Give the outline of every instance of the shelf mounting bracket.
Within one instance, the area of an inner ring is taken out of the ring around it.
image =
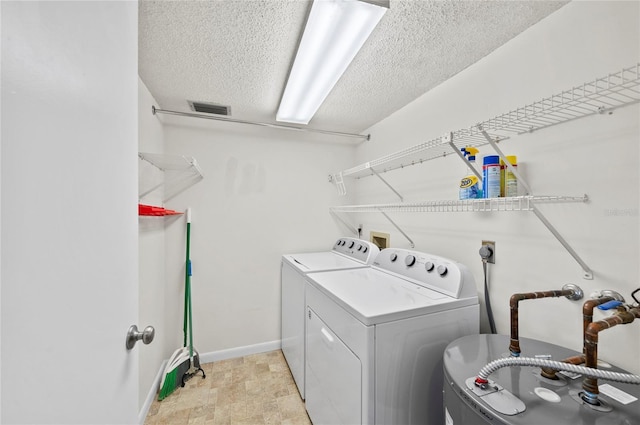
[[[385,212],[379,209],[379,212],[397,229],[409,242],[412,249],[415,248],[415,244],[411,238],[390,218]]]
[[[518,185],[520,185],[524,188],[527,195],[534,195],[530,187],[526,181],[518,172],[516,168],[507,159],[505,154],[501,150],[496,143],[491,137],[482,127],[482,125],[478,125],[477,127],[484,137],[494,150],[499,156],[502,161],[513,174],[516,178]]]
[[[443,144],[445,143],[449,144],[454,152],[460,157],[462,161],[466,163],[467,165],[478,178],[481,183],[482,181],[482,175],[476,170],[462,153],[460,149],[454,144],[453,139],[453,133],[450,132],[442,136],[442,140]]]
[[[339,221],[350,231],[354,233],[357,237],[358,234],[358,230],[354,226],[347,222],[334,211],[330,209],[330,213]]]
[[[542,213],[532,201],[531,205],[532,211],[543,224],[553,235],[581,267],[583,270],[583,278],[589,280],[593,280],[593,272],[577,253]],[[528,195],[533,195],[531,188],[528,184],[517,171],[516,167],[513,167],[499,147],[495,141],[493,141],[489,134],[483,129],[481,125],[478,125],[478,128],[484,137],[496,152],[504,163],[517,179],[519,185],[522,185]]]
[[[401,194],[392,187],[379,173],[372,168],[370,168],[370,169],[374,175],[378,177],[387,187],[397,195],[401,202],[405,202]]]
[[[587,280],[593,280],[593,272],[589,267],[581,258],[577,253],[562,236],[540,211],[537,206],[532,203],[532,211],[545,226],[554,236],[567,251],[582,268],[583,270],[583,278]]]
[[[335,185],[337,189],[339,197],[340,196],[345,196],[347,192],[343,177],[343,173],[339,172],[338,174],[333,175],[329,175],[329,182],[333,182]]]

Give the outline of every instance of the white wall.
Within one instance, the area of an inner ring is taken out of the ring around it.
[[[154,342],[146,346],[140,346],[139,367],[140,380],[138,400],[141,409],[149,393],[154,391],[153,384],[162,362],[169,357],[166,345],[165,306],[164,229],[170,218],[142,216],[138,218],[139,230],[139,328],[142,329],[148,325],[152,325],[156,331]],[[163,126],[151,112],[151,106],[157,104],[143,82],[139,78],[138,103],[139,131],[139,151],[145,153],[164,153],[164,133]],[[139,160],[139,193],[143,193],[157,185],[163,178],[162,172],[145,160]],[[141,204],[163,206],[163,189],[161,187],[139,199]]]
[[[276,341],[280,340],[280,258],[285,253],[329,249],[337,238],[346,234],[346,229],[334,221],[327,208],[341,201],[334,186],[328,182],[328,173],[354,163],[354,149],[352,145],[333,143],[327,136],[319,137],[303,133],[223,123],[204,123],[200,120],[182,119],[186,126],[170,125],[165,127],[165,152],[194,156],[203,170],[204,179],[167,203],[168,207],[179,210],[191,206],[193,213],[191,255],[193,266],[192,283],[195,345],[201,354]],[[166,297],[167,327],[169,345],[176,347],[182,344],[182,328],[185,246],[183,219],[167,225],[166,244],[167,289]]]
[[[630,293],[639,286],[638,170],[639,166],[639,107],[635,105],[605,116],[598,115],[512,139],[500,144],[505,154],[516,154],[535,195],[589,195],[590,201],[585,204],[541,205],[541,210],[592,269],[596,278],[592,280],[582,280],[582,270],[533,214],[524,212],[487,214],[475,213],[391,214],[416,243],[416,249],[451,257],[471,267],[479,292],[482,296],[482,268],[478,250],[483,239],[496,241],[496,264],[490,268],[491,300],[499,333],[509,333],[509,298],[513,293],[560,288],[565,282],[579,284],[587,294],[600,289],[616,289],[631,302]],[[373,138],[358,148],[357,163],[365,162],[474,124],[566,89],[636,64],[640,59],[640,2],[586,2],[578,1],[567,5],[483,59],[370,129]],[[563,299],[521,302],[521,336],[535,338],[581,350],[582,303]],[[459,181],[467,169],[456,155],[383,175],[405,196],[405,201],[420,200],[457,199]],[[640,351],[639,322],[608,330],[601,335],[599,352],[603,358],[636,373],[640,372],[637,355]],[[350,192],[357,194],[357,204],[397,202],[392,192],[374,177],[347,183]],[[365,224],[365,235],[371,230],[390,232],[392,246],[408,247],[407,240],[379,215],[363,214],[357,219]],[[493,153],[486,146],[478,157]],[[483,317],[483,331],[489,330]]]

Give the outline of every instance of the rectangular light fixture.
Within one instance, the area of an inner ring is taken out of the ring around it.
[[[365,42],[388,8],[389,1],[363,0],[314,0],[311,9],[276,117],[277,121],[301,124],[307,124],[311,119]]]

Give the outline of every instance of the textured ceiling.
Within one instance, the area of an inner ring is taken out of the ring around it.
[[[139,75],[162,109],[190,112],[187,99],[229,105],[234,119],[274,123],[277,109],[311,2],[302,0],[216,0],[212,1],[139,1]],[[310,128],[359,133],[386,117],[452,76],[474,63],[526,29],[564,5],[568,1],[457,1],[391,0],[391,6],[369,39],[309,124]]]

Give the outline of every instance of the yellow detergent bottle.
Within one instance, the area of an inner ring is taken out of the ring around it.
[[[517,196],[517,179],[511,170],[509,170],[506,164],[501,159],[501,192],[500,196],[506,197],[510,197]],[[513,167],[517,169],[517,156],[513,155],[509,155],[505,157]]]
[[[467,158],[469,167],[468,166],[467,174],[461,179],[459,189],[459,200],[482,198],[482,192],[480,179],[474,174],[471,168],[475,162],[476,156],[479,150],[470,146],[461,149],[461,150],[465,158]]]

